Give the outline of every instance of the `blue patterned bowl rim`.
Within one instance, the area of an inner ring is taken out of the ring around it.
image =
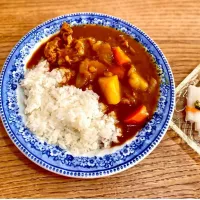
[[[3,124],[10,138],[20,151],[32,161],[43,168],[55,173],[70,177],[81,178],[96,178],[111,175],[125,170],[133,166],[139,162],[152,152],[154,148],[158,145],[166,132],[173,114],[175,98],[175,87],[173,75],[167,60],[162,52],[155,42],[145,33],[135,26],[119,18],[99,13],[74,13],[57,17],[47,21],[39,25],[24,36],[15,46],[7,58],[3,67],[0,79],[0,111]],[[45,142],[41,143],[25,126],[19,113],[19,108],[17,104],[17,95],[16,93],[17,85],[23,77],[24,69],[23,59],[29,55],[31,48],[42,39],[54,33],[59,30],[60,26],[64,20],[73,25],[86,24],[98,24],[112,27],[122,31],[132,36],[145,47],[155,60],[160,70],[159,74],[161,78],[160,97],[157,108],[152,120],[144,127],[130,143],[125,145],[119,150],[111,154],[107,154],[101,157],[96,156],[90,157],[73,156],[56,146],[46,144]]]

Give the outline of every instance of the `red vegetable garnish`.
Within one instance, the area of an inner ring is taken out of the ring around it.
[[[114,47],[112,48],[113,52],[114,58],[117,64],[120,65],[121,65],[131,62],[130,58],[128,57],[120,47]]]
[[[124,120],[125,123],[130,124],[140,124],[144,122],[147,118],[149,115],[149,114],[147,110],[146,106],[143,105],[141,106],[135,111]]]

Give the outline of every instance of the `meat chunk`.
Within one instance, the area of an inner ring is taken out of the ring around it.
[[[71,29],[70,25],[65,22],[64,22],[60,30],[61,34],[66,33],[67,35],[71,35],[73,32],[72,27]]]
[[[95,38],[89,37],[87,38],[81,38],[77,40],[75,40],[75,48],[77,52],[78,57],[79,56],[82,56],[88,53],[89,52],[89,48],[94,46],[96,42]]]
[[[64,22],[61,28],[60,32],[64,41],[66,42],[67,46],[70,46],[71,45],[73,40],[72,35],[73,31],[69,24],[68,24],[65,22]]]
[[[91,47],[96,43],[96,39],[92,37],[88,37],[90,38],[87,38],[87,40],[91,46]]]
[[[99,58],[99,60],[109,65],[113,64],[112,63],[113,57],[113,55],[110,44],[109,43],[105,43],[101,41],[97,41],[94,45],[93,43],[93,50],[96,51],[97,54]]]
[[[75,49],[77,50],[77,54],[81,56],[84,55],[85,51],[85,49],[84,40],[78,39],[80,40],[76,40],[75,45]]]
[[[72,51],[71,48],[66,48],[62,49],[59,49],[57,52],[57,61],[58,59],[57,63],[58,65],[62,65],[67,62],[70,63],[71,61],[70,56]]]
[[[106,69],[106,66],[98,61],[97,60],[93,60],[85,59],[85,60],[81,62],[79,69],[79,72],[83,74],[86,73],[95,74],[102,75]]]
[[[47,43],[44,49],[44,54],[49,63],[55,63],[57,58],[57,50],[59,47],[59,43],[60,39],[61,38],[57,37],[55,39]]]
[[[89,70],[91,66],[96,69],[94,72],[95,74],[99,75],[103,75],[105,71],[107,68],[105,65],[100,62],[96,60],[90,60],[89,65]]]
[[[74,39],[73,40],[72,35],[66,35],[68,34],[64,32],[63,35],[63,37],[67,45],[65,45],[65,48],[58,52],[59,63],[63,64],[63,62],[63,61],[68,63],[69,64],[70,64],[81,61],[86,54],[89,53],[90,50],[90,46],[95,42],[95,39],[91,37],[87,38]],[[60,62],[61,60],[62,62]]]
[[[76,79],[76,87],[81,88],[86,85],[89,81],[93,81],[96,77],[98,75],[103,75],[103,74],[107,68],[106,67],[106,66],[98,61],[94,60],[84,59],[86,60],[82,61],[79,67],[79,72]]]
[[[71,46],[66,46],[65,48],[58,51],[58,65],[62,65],[65,63],[72,65],[70,64],[80,61],[82,58],[81,57],[77,55],[77,51],[73,48],[69,47]]]
[[[67,33],[63,33],[63,39],[66,43],[68,47],[69,46],[71,45],[73,40],[72,35],[68,35]]]

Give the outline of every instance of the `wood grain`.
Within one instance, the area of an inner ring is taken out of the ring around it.
[[[192,150],[172,131],[168,131],[165,137],[156,149],[145,159],[133,168],[116,175],[106,178],[91,180],[72,179],[56,175],[45,170],[37,166],[30,161],[16,148],[8,137],[3,127],[2,123],[0,123],[0,197],[3,198],[48,198],[111,198],[129,198],[133,197],[142,198],[200,198],[200,157]],[[69,13],[78,12],[100,12],[116,16],[126,20],[134,24],[143,30],[156,41],[168,59],[173,71],[176,84],[179,84],[187,74],[191,72],[194,67],[200,63],[200,33],[199,29],[200,25],[200,0],[146,0],[142,1],[124,0],[99,0],[95,1],[85,0],[70,0],[66,1],[58,0],[42,0],[38,1],[34,0],[29,1],[21,0],[0,0],[0,6],[1,10],[0,15],[0,66],[2,66],[9,53],[18,40],[25,34],[34,27],[44,21],[57,16]]]

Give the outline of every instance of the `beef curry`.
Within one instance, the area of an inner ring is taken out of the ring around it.
[[[50,70],[55,69],[60,70],[63,75],[62,85],[73,85],[84,90],[88,89],[92,90],[100,96],[100,102],[105,103],[105,113],[109,114],[114,112],[119,122],[117,125],[122,129],[122,135],[119,139],[119,144],[123,143],[134,136],[151,118],[156,108],[159,95],[159,87],[160,81],[157,72],[157,67],[151,56],[140,43],[129,36],[119,31],[112,28],[96,25],[86,25],[70,27],[67,23],[63,23],[59,32],[38,48],[27,64],[27,68],[31,68],[38,64],[41,59],[47,59],[50,65]]]

